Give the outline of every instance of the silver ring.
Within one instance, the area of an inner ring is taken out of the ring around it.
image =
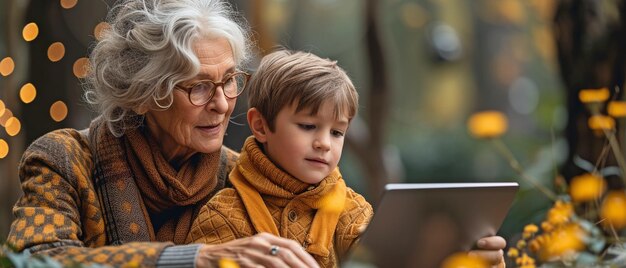
[[[270,247],[269,254],[273,256],[274,256],[278,255],[280,247],[275,245],[273,245]]]

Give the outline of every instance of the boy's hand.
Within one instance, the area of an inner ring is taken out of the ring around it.
[[[470,251],[469,254],[479,256],[485,260],[493,267],[505,267],[504,256],[503,250],[506,245],[505,239],[499,236],[493,236],[489,237],[485,237],[478,240],[477,245],[478,249]]]

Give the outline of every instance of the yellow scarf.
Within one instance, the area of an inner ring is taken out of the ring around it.
[[[238,162],[237,168],[232,171],[229,178],[235,188],[241,197],[250,219],[257,232],[266,232],[279,236],[281,235],[259,191],[262,191],[264,195],[270,195],[291,200],[302,193],[301,200],[312,208],[317,210],[307,237],[305,241],[309,243],[306,249],[310,253],[325,257],[329,256],[335,230],[340,215],[345,205],[346,186],[337,168],[316,187],[321,187],[322,191],[321,195],[307,195],[303,192],[309,185],[302,182],[276,167],[261,151],[253,137],[249,137],[246,141]]]

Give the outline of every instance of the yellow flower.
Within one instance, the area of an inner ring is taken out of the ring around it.
[[[557,200],[552,208],[548,211],[547,216],[547,221],[553,225],[553,226],[557,226],[568,222],[570,218],[573,214],[573,207],[571,203],[566,202],[559,200]]]
[[[551,239],[546,240],[546,245],[542,248],[540,256],[543,260],[551,260],[555,258],[560,258],[572,253],[582,250],[585,246],[583,242],[585,235],[584,231],[576,224],[570,224],[558,229],[551,233]]]
[[[517,258],[516,260],[516,264],[519,266],[529,265],[533,265],[535,264],[535,260],[531,257],[525,253],[521,255],[523,256]]]
[[[524,232],[527,233],[525,232],[532,234],[536,233],[537,231],[538,233],[538,226],[534,224],[529,224],[524,227]]]
[[[447,257],[443,262],[441,266],[443,268],[481,268],[488,267],[488,263],[483,259],[479,257],[474,255],[470,255],[464,252],[458,252]]]
[[[611,117],[603,115],[592,115],[588,120],[588,125],[590,129],[595,130],[612,130],[615,126],[615,120]]]
[[[541,248],[542,242],[545,239],[539,239],[540,237],[544,237],[542,236],[537,237],[537,238],[530,241],[528,247],[531,252],[537,252]]]
[[[552,231],[554,227],[550,222],[545,221],[541,223],[541,227],[544,232],[548,232]]]
[[[626,117],[626,101],[610,101],[608,105],[607,110],[609,115],[615,118],[621,118]]]
[[[609,88],[600,88],[598,89],[583,89],[579,91],[579,98],[582,103],[602,102],[607,100],[609,97],[610,93],[608,89]]]
[[[626,226],[626,193],[623,191],[610,191],[604,199],[601,208],[600,214],[602,219],[604,219],[603,224],[607,227],[611,226],[617,230],[621,229]]]
[[[239,267],[238,263],[231,259],[227,258],[223,258],[219,260],[218,265],[219,268],[239,268]]]
[[[128,262],[122,265],[122,267],[127,268],[133,268],[140,267],[139,263],[137,262],[131,261],[129,262]]]
[[[519,250],[516,248],[510,248],[507,253],[507,256],[511,258],[515,258],[519,256]]]
[[[524,239],[528,239],[529,238],[533,235],[538,231],[538,229],[537,225],[533,224],[529,224],[524,227],[523,235],[522,233],[522,235]]]
[[[520,249],[524,248],[527,244],[525,240],[522,239],[518,240],[518,241],[516,245],[517,248]]]
[[[570,187],[570,195],[573,201],[578,202],[584,202],[593,200],[599,198],[603,193],[605,189],[605,184],[603,178],[599,176],[588,173],[581,175],[577,176],[572,179]]]
[[[469,131],[474,137],[479,138],[492,138],[499,137],[507,131],[508,125],[506,116],[502,113],[497,111],[484,111],[482,112],[476,113],[469,118],[468,123],[468,127]]]

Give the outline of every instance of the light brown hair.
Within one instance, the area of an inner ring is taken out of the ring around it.
[[[352,82],[344,70],[334,61],[322,58],[310,53],[279,50],[264,56],[257,70],[250,80],[248,87],[248,104],[250,108],[256,108],[266,120],[271,131],[274,131],[274,120],[281,109],[296,102],[296,113],[306,109],[311,109],[311,114],[315,115],[325,100],[332,100],[335,104],[334,117],[338,118],[344,115],[351,119],[356,115],[358,108],[358,94]]]

